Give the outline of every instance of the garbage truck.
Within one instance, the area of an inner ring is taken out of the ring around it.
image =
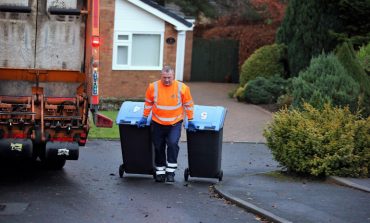
[[[0,0],[0,159],[11,160],[37,160],[51,168],[59,169],[64,167],[66,160],[77,160],[79,155],[79,147],[85,145],[88,136],[90,120],[94,120],[96,127],[112,127],[112,120],[98,113],[99,95],[99,48],[100,44],[99,29],[99,0]]]

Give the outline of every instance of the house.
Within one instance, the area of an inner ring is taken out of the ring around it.
[[[161,69],[163,65],[170,65],[175,68],[175,79],[182,81],[190,80],[191,61],[193,34],[193,21],[186,20],[161,6],[150,0],[105,0],[100,2],[100,37],[101,41],[100,54],[100,85],[99,90],[102,101],[112,99],[118,100],[144,98],[146,88],[149,83],[159,79]]]

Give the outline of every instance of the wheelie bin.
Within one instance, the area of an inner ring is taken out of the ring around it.
[[[154,163],[153,148],[151,139],[151,135],[150,124],[151,116],[148,117],[148,121],[145,127],[137,128],[137,123],[141,118],[143,114],[144,102],[139,102],[125,101],[121,106],[118,114],[116,120],[117,125],[119,125],[119,128],[121,147],[123,162],[119,169],[119,176],[123,177],[124,173],[139,174],[145,174],[154,175]]]
[[[184,174],[185,181],[188,181],[189,176],[193,177],[216,178],[221,182],[223,177],[223,172],[221,169],[222,147],[223,131],[223,126],[226,115],[227,109],[220,106],[210,106],[194,105],[194,115],[193,122],[196,127],[196,131],[194,132],[188,130],[188,121],[185,119],[185,126],[187,138],[188,162],[188,168],[185,169]]]

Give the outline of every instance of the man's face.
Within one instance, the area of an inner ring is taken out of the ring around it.
[[[174,77],[174,75],[170,72],[166,73],[168,72],[162,72],[161,77],[161,79],[162,83],[166,86],[170,86],[172,84]]]

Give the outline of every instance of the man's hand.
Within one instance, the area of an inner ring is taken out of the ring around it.
[[[137,127],[140,128],[145,127],[147,123],[147,117],[142,117],[137,123]]]
[[[188,131],[192,132],[196,132],[196,127],[194,123],[192,122],[194,121],[189,121],[188,124]]]

